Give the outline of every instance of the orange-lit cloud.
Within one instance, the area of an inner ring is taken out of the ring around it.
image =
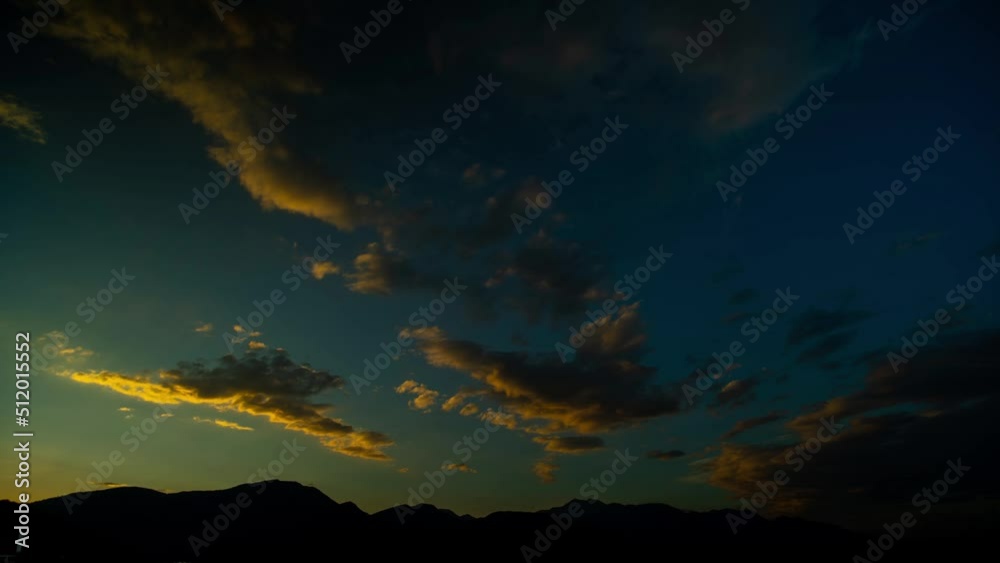
[[[578,361],[564,363],[555,355],[536,357],[521,353],[492,351],[472,342],[448,339],[440,329],[407,330],[406,334],[418,340],[418,347],[430,365],[463,371],[482,384],[482,389],[460,392],[445,403],[449,410],[457,407],[470,393],[477,392],[500,403],[508,417],[520,421],[517,427],[533,433],[554,435],[560,432],[571,431],[583,434],[600,433],[676,412],[678,408],[677,398],[652,384],[655,369],[641,365],[638,361],[644,350],[645,337],[638,316],[637,303],[620,309],[615,318],[599,329],[578,351]],[[559,447],[559,440],[552,437],[554,447]],[[536,420],[541,426],[529,425]]]
[[[329,275],[336,275],[340,273],[340,267],[333,263],[328,261],[321,261],[315,263],[311,268],[310,273],[314,279],[320,280]]]
[[[412,409],[427,412],[435,404],[440,393],[429,388],[428,387],[413,380],[407,380],[395,388],[396,393],[401,394],[412,394],[417,396],[407,402]]]
[[[400,254],[391,252],[376,243],[370,243],[365,251],[354,258],[354,271],[346,275],[348,286],[351,290],[359,293],[387,295],[391,294],[394,288],[401,287],[412,287],[420,284],[420,277],[407,259]]]
[[[209,419],[196,416],[191,419],[196,422],[212,424],[223,428],[242,431],[253,431],[253,428],[241,425],[237,423],[221,419]]]
[[[352,193],[311,159],[294,152],[291,141],[298,124],[293,120],[262,150],[255,151],[252,159],[239,149],[271,123],[272,109],[290,107],[289,113],[297,113],[292,103],[299,95],[319,93],[319,88],[311,78],[292,65],[274,63],[273,50],[287,48],[294,27],[246,7],[228,15],[221,23],[199,4],[182,2],[154,5],[135,5],[121,0],[79,4],[49,25],[47,30],[93,56],[115,63],[127,77],[138,81],[145,73],[146,65],[159,65],[169,74],[156,90],[188,110],[194,121],[216,139],[206,152],[222,167],[232,160],[240,164],[239,181],[264,209],[276,209],[309,216],[350,231],[361,217]],[[182,41],[176,34],[177,28],[186,30]]]
[[[61,374],[81,383],[100,386],[120,394],[153,403],[166,404],[190,404],[210,406],[221,412],[239,412],[266,418],[269,422],[316,438],[330,450],[349,456],[377,460],[390,459],[382,450],[394,443],[383,433],[358,429],[325,414],[333,406],[308,402],[310,397],[326,390],[340,388],[345,384],[341,377],[293,362],[283,350],[264,353],[249,353],[241,358],[226,356],[210,365],[194,362],[183,362],[174,369],[160,371],[158,375],[131,375],[105,371],[68,371]]]
[[[458,463],[450,462],[442,466],[442,469],[449,471],[454,471],[472,473],[477,473],[477,471],[469,466],[465,463]]]
[[[553,483],[555,480],[555,473],[559,468],[552,457],[547,457],[536,462],[533,467],[534,474],[544,483]]]

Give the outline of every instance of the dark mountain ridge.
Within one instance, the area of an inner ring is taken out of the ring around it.
[[[270,481],[221,490],[163,493],[143,488],[125,487],[98,491],[83,499],[70,495],[31,503],[30,551],[19,553],[15,560],[68,561],[94,554],[107,561],[170,563],[190,561],[323,561],[366,557],[431,558],[446,561],[561,561],[605,555],[621,560],[643,560],[666,557],[760,555],[774,561],[851,561],[854,555],[863,553],[869,537],[828,525],[790,518],[767,519],[757,515],[734,535],[726,516],[738,511],[691,512],[660,504],[626,505],[578,500],[538,512],[497,512],[479,518],[428,505],[394,507],[369,515],[352,503],[337,503],[315,488],[292,482]],[[17,504],[0,500],[0,509],[10,515]],[[9,544],[13,545],[14,531],[9,529]]]

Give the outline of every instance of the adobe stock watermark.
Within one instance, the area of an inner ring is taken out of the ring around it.
[[[905,365],[916,356],[918,352],[928,344],[951,319],[949,312],[943,308],[938,308],[932,318],[927,321],[921,319],[917,322],[918,330],[908,337],[904,336],[901,340],[902,345],[899,352],[892,351],[886,354],[894,373],[899,373],[900,366]],[[953,305],[953,311],[959,312],[982,290],[986,281],[992,280],[1000,269],[1000,265],[995,254],[989,258],[981,257],[982,266],[979,267],[977,274],[968,278],[964,284],[958,284],[946,294],[946,302]]]
[[[224,18],[227,13],[235,11],[235,8],[241,4],[243,0],[213,0],[212,7],[220,21],[220,22],[224,22]]]
[[[62,497],[63,503],[69,515],[73,514],[74,508],[80,505],[85,501],[112,476],[116,468],[124,464],[126,459],[122,451],[117,449],[111,451],[104,459],[90,463],[95,470],[82,479],[76,478],[77,488],[73,494]],[[160,404],[152,411],[151,415],[124,432],[120,438],[121,445],[128,447],[128,453],[134,453],[160,428],[160,424],[173,416],[173,408],[166,404]]]
[[[352,55],[360,55],[362,50],[371,44],[372,40],[376,37],[391,23],[393,16],[402,13],[404,7],[400,0],[390,0],[384,9],[374,10],[369,11],[372,19],[362,27],[356,26],[352,29],[356,32],[351,43],[341,41],[340,48],[347,63],[350,64]]]
[[[681,386],[689,406],[693,405],[695,397],[699,397],[712,387],[716,381],[734,365],[735,359],[740,357],[747,351],[741,339],[734,339],[725,351],[720,354],[716,352],[711,355],[714,360],[705,370],[696,369],[695,387],[686,383]],[[762,311],[760,315],[753,317],[742,325],[741,334],[749,338],[748,343],[753,344],[776,323],[780,315],[786,313],[789,309],[801,296],[792,294],[789,286],[785,290],[777,289],[775,298],[771,307]]]
[[[738,516],[732,513],[727,514],[726,519],[734,535],[738,533],[739,526],[745,525],[776,496],[780,487],[787,485],[790,481],[789,475],[784,469],[774,471],[773,479],[765,482],[757,481],[758,492],[753,493],[748,501],[746,497],[740,499],[741,508]],[[832,417],[819,419],[822,425],[817,431],[816,435],[786,451],[785,458],[786,464],[793,467],[793,472],[797,473],[817,454],[821,451],[823,445],[833,439],[846,425],[837,424]]]
[[[868,539],[868,549],[865,553],[867,559],[859,555],[854,555],[852,563],[873,563],[878,561],[904,537],[908,529],[916,525],[918,519],[911,511],[904,511],[896,522],[882,524],[886,532],[874,540]],[[920,514],[924,515],[948,493],[951,486],[956,485],[972,467],[963,464],[960,457],[955,461],[948,460],[946,469],[942,478],[937,480],[929,486],[922,489],[912,497],[911,502],[914,508],[920,508]]]
[[[912,16],[915,16],[922,6],[926,4],[927,0],[906,0],[899,4],[893,4],[891,13],[888,22],[884,19],[878,19],[877,26],[885,41],[889,41],[891,33],[897,32],[909,22]]]
[[[404,505],[396,505],[395,511],[400,524],[404,523],[406,517],[415,514],[414,507],[425,503],[440,489],[446,484],[447,478],[462,470],[469,471],[467,463],[473,456],[473,452],[478,452],[501,427],[492,421],[503,415],[502,411],[498,407],[497,411],[490,411],[484,414],[484,424],[478,428],[470,435],[465,435],[463,439],[455,442],[452,449],[453,454],[460,458],[460,462],[456,463],[449,459],[443,460],[439,469],[432,472],[423,472],[426,479],[415,488],[411,487],[406,491],[411,494]]]
[[[760,147],[751,147],[744,152],[750,157],[738,165],[733,164],[729,168],[731,172],[728,183],[721,181],[716,182],[717,189],[724,203],[728,201],[729,194],[737,193],[754,175],[768,163],[770,156],[780,151],[782,145],[773,137],[768,137]],[[785,141],[791,140],[799,129],[803,127],[829,100],[836,93],[827,91],[824,83],[818,87],[810,86],[810,93],[805,103],[798,106],[794,111],[788,112],[774,124],[775,132],[781,134]]]
[[[245,492],[240,492],[233,498],[233,502],[218,504],[219,512],[213,517],[202,521],[203,528],[200,535],[189,535],[188,542],[194,554],[197,558],[202,550],[218,539],[221,533],[229,528],[251,505],[254,498]],[[297,439],[293,439],[291,443],[284,441],[283,448],[275,459],[271,460],[264,468],[260,468],[248,477],[246,483],[255,485],[254,493],[259,496],[267,489],[267,481],[275,479],[283,473],[286,467],[292,465],[306,448],[297,444]]]
[[[98,290],[94,296],[89,296],[78,304],[76,311],[77,315],[84,319],[84,324],[91,324],[96,318],[98,313],[103,312],[112,302],[115,296],[123,292],[136,277],[128,274],[126,267],[119,269],[114,269],[110,271],[111,276],[103,287]],[[44,335],[49,342],[40,349],[40,353],[32,356],[32,365],[40,369],[48,369],[49,363],[69,349],[70,340],[79,336],[82,332],[82,327],[75,321],[68,321],[61,330],[55,330]]]
[[[524,227],[529,226],[563,193],[563,188],[572,184],[575,180],[572,172],[565,168],[557,176],[558,180],[550,182],[542,182],[543,191],[539,191],[533,198],[525,197],[526,204],[524,214],[511,213],[510,217],[518,234],[522,233]],[[621,122],[620,116],[616,116],[613,120],[609,118],[603,119],[606,126],[602,130],[600,135],[596,136],[585,145],[580,145],[578,149],[571,154],[569,160],[571,164],[575,164],[577,172],[583,173],[605,152],[610,145],[620,138],[623,132],[629,128],[629,124]]]
[[[119,269],[114,269],[110,271],[111,275],[105,287],[99,289],[93,297],[88,297],[77,306],[76,313],[83,319],[85,323],[90,324],[96,317],[97,313],[103,312],[104,308],[111,304],[115,296],[121,293],[128,287],[129,283],[135,280],[136,276],[127,274],[126,267]]]
[[[854,223],[845,222],[842,227],[851,245],[855,243],[856,237],[865,233],[872,228],[876,219],[882,217],[894,204],[897,196],[905,194],[908,188],[902,180],[898,179],[891,183],[888,190],[881,192],[877,191],[873,192],[875,200],[865,208],[861,207],[857,208],[858,217]],[[917,183],[928,169],[939,160],[941,154],[947,152],[962,135],[953,133],[949,125],[947,129],[937,128],[938,135],[931,144],[918,155],[914,155],[902,165],[901,170],[909,179],[911,184]]]
[[[86,129],[80,131],[84,138],[74,146],[66,145],[66,155],[63,161],[52,161],[51,166],[57,179],[61,184],[64,175],[71,173],[82,164],[83,158],[92,154],[108,135],[115,131],[116,126],[111,119],[106,117],[99,121],[96,128],[90,130]],[[146,67],[146,74],[139,85],[135,86],[131,91],[124,93],[110,104],[110,110],[117,115],[119,121],[124,121],[137,106],[148,97],[150,91],[155,90],[169,74],[157,64],[155,68],[151,66]]]
[[[351,373],[350,380],[356,394],[360,395],[362,388],[371,385],[392,363],[399,358],[402,352],[413,344],[414,339],[410,334],[409,329],[403,329],[398,334],[396,340],[388,343],[382,342],[379,347],[384,350],[374,356],[374,360],[368,358],[364,360],[363,378]],[[422,306],[408,317],[410,327],[418,329],[426,328],[445,312],[447,305],[454,303],[464,290],[468,289],[467,285],[460,284],[457,277],[450,280],[443,281],[445,287],[441,290],[439,298],[432,299],[426,306]]]
[[[703,54],[704,50],[710,47],[716,39],[720,37],[726,26],[736,22],[736,14],[730,9],[726,8],[721,11],[718,19],[701,21],[705,29],[692,36],[688,36],[686,40],[687,45],[683,54],[676,51],[671,55],[679,73],[684,73],[684,65],[690,64]],[[731,0],[732,3],[738,6],[741,13],[750,6],[750,0]]]
[[[271,111],[272,115],[267,127],[261,128],[255,136],[250,136],[238,145],[237,152],[243,159],[242,165],[236,160],[229,160],[223,169],[208,174],[211,181],[205,184],[201,190],[194,188],[191,204],[182,203],[177,206],[184,224],[190,224],[192,216],[197,216],[228,186],[231,180],[239,175],[242,166],[248,165],[254,161],[259,151],[263,151],[267,145],[274,141],[277,133],[283,131],[287,126],[297,115],[289,112],[286,105],[280,110],[273,107]]]
[[[384,173],[384,178],[390,190],[396,192],[396,185],[405,183],[428,158],[435,153],[439,146],[448,140],[448,135],[443,128],[438,127],[432,130],[427,138],[414,140],[415,149],[407,154],[401,154],[397,156],[398,165],[395,173],[387,169]],[[487,77],[479,76],[477,85],[471,95],[465,97],[460,103],[456,102],[442,113],[442,120],[447,124],[451,124],[451,131],[457,131],[471,115],[479,109],[480,105],[491,97],[502,83],[494,81],[491,72]]]
[[[664,252],[661,244],[659,248],[649,247],[649,254],[644,264],[614,283],[613,288],[620,299],[606,299],[602,304],[601,308],[586,312],[588,319],[578,329],[574,326],[569,327],[570,336],[568,340],[569,346],[562,342],[556,342],[554,346],[563,363],[567,363],[574,357],[577,350],[584,345],[588,338],[593,337],[597,330],[605,325],[619,309],[619,302],[626,302],[647,282],[651,279],[652,272],[658,271],[673,254]]]
[[[585,507],[575,500],[566,505],[566,511],[551,513],[553,524],[547,526],[543,529],[536,529],[534,535],[534,541],[531,545],[522,544],[520,551],[526,563],[530,563],[534,559],[540,557],[552,547],[553,543],[561,538],[563,534],[571,528],[575,520],[581,517],[585,512]],[[589,504],[593,504],[604,493],[617,482],[618,477],[627,472],[640,457],[630,455],[628,448],[623,452],[617,449],[609,468],[603,471],[597,476],[584,483],[579,490],[580,496],[589,500]]]
[[[557,6],[557,10],[547,9],[544,14],[552,30],[556,32],[558,24],[566,22],[568,18],[576,12],[577,7],[582,6],[587,0],[561,0]]]
[[[284,271],[280,277],[280,281],[288,287],[288,295],[279,288],[274,289],[262,300],[253,300],[252,304],[255,309],[244,316],[236,317],[235,329],[239,335],[226,331],[221,336],[231,355],[235,350],[234,345],[241,343],[273,315],[277,307],[287,301],[288,296],[298,290],[302,285],[304,280],[313,275],[314,269],[319,263],[326,262],[331,257],[334,250],[340,247],[340,243],[333,242],[331,235],[316,238],[317,244],[311,255],[304,257],[299,263]]]
[[[39,33],[41,29],[48,25],[51,19],[60,13],[62,7],[69,3],[70,0],[40,0],[37,4],[40,9],[32,14],[31,17],[21,17],[21,25],[20,34],[13,32],[8,32],[7,37],[15,54],[19,54],[20,46],[26,44]]]

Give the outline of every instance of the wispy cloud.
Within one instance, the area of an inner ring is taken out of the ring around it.
[[[0,94],[0,126],[13,130],[21,137],[35,143],[46,144],[46,135],[40,124],[41,115],[37,112],[31,110],[20,103],[12,96]]]
[[[555,480],[555,473],[560,467],[555,463],[554,458],[550,456],[542,459],[536,462],[533,467],[534,474],[544,483],[553,483]]]
[[[223,428],[242,431],[253,431],[253,428],[241,425],[237,423],[221,419],[210,419],[196,416],[192,418],[196,422],[212,424]]]

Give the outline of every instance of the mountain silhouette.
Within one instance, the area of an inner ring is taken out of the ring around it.
[[[30,549],[19,553],[14,560],[67,561],[95,556],[105,561],[168,563],[195,561],[355,561],[361,558],[433,559],[439,561],[540,561],[544,563],[606,557],[621,561],[686,560],[691,557],[758,556],[774,561],[847,561],[864,552],[868,536],[829,525],[790,518],[768,519],[758,515],[733,534],[726,517],[735,510],[692,512],[661,504],[626,505],[580,500],[538,512],[496,512],[483,517],[464,516],[432,505],[398,506],[369,515],[352,503],[337,503],[315,488],[287,481],[269,481],[224,490],[165,493],[133,486],[94,491],[86,500],[70,495],[31,503]],[[915,541],[906,549],[901,540],[890,561],[919,544]],[[0,509],[10,515],[17,504],[0,500]],[[9,527],[9,545],[13,545],[15,534]]]

